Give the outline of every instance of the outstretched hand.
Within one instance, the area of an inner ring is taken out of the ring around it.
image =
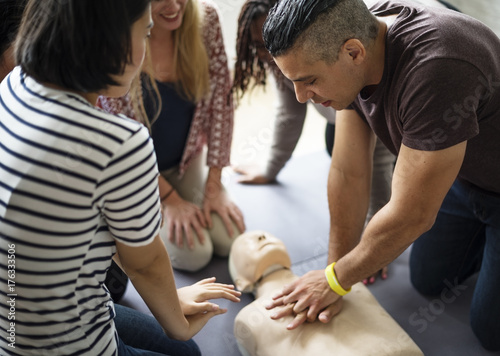
[[[238,165],[231,168],[241,176],[237,179],[238,183],[245,184],[268,184],[274,182],[263,174],[261,169],[256,165]]]
[[[274,296],[272,302],[265,307],[269,309],[280,307],[270,316],[274,319],[279,319],[286,316],[295,315],[294,319],[286,328],[290,330],[294,329],[306,321],[312,322],[319,318],[321,322],[326,323],[330,321],[332,317],[339,313],[342,307],[342,298],[337,294],[332,291],[325,277],[323,270],[315,270],[309,272],[291,284],[284,287],[281,292]]]
[[[177,291],[181,307],[184,315],[188,316],[197,314],[201,314],[209,312],[221,312],[217,314],[225,313],[228,309],[222,309],[216,304],[208,301],[210,300],[223,298],[235,302],[239,302],[241,293],[235,289],[233,285],[215,283],[216,277],[212,277],[210,278],[204,279],[192,285],[180,288]]]

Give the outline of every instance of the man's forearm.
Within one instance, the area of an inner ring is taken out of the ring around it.
[[[328,264],[337,261],[349,252],[358,244],[363,230],[369,202],[370,190],[370,181],[369,177],[349,178],[336,169],[332,168],[328,178],[328,195],[330,215],[330,226],[329,253]]]
[[[422,234],[429,229],[429,225],[424,221],[419,221],[410,217],[403,213],[400,213],[399,209],[389,203],[376,214],[368,224],[358,245],[348,253],[337,261],[335,268],[336,273],[340,283],[344,288],[349,288],[354,284],[375,273],[392,262]]]

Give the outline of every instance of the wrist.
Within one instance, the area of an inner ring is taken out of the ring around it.
[[[174,193],[175,190],[172,186],[165,194],[161,196],[160,200],[162,205],[166,203],[167,199]]]
[[[207,181],[214,181],[219,182],[221,181],[222,173],[222,169],[220,168],[214,167],[210,167],[209,170],[207,177]]]
[[[211,177],[213,178],[208,178],[205,185],[204,198],[207,199],[212,199],[217,197],[223,192],[222,183],[219,179],[215,178]]]
[[[335,272],[334,268],[336,263],[334,262],[333,262],[325,268],[325,276],[331,289],[337,294],[341,296],[345,295],[351,291],[351,288],[345,289],[343,287],[340,283]]]

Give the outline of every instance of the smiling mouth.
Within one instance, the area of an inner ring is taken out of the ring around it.
[[[330,106],[331,102],[332,101],[324,101],[326,102],[322,102],[321,105],[324,105],[322,106],[326,107]]]
[[[173,14],[168,15],[162,14],[161,16],[168,20],[170,20],[174,19],[179,15],[179,11]]]

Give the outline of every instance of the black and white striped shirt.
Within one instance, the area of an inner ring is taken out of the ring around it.
[[[137,122],[100,111],[78,95],[45,87],[23,74],[18,67],[0,85],[0,283],[2,292],[0,303],[0,354],[27,355],[116,355],[116,339],[113,321],[114,308],[103,282],[115,250],[115,240],[138,247],[150,243],[158,232],[161,218],[157,183],[158,171],[153,147],[146,128]]]

